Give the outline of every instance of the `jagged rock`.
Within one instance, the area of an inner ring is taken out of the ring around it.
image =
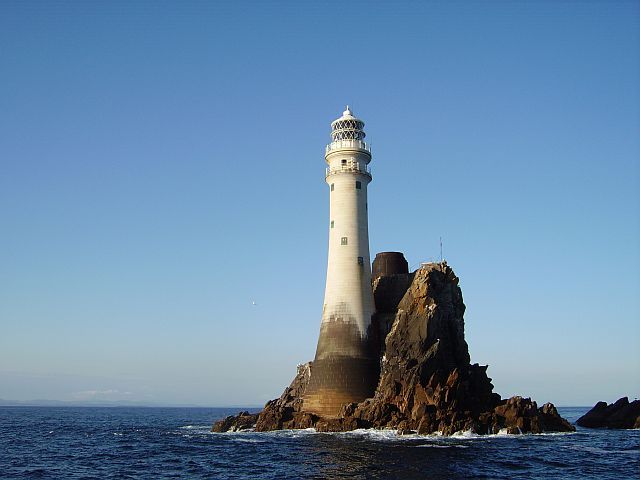
[[[317,416],[301,411],[302,401],[302,396],[308,384],[310,377],[311,361],[297,366],[297,373],[291,384],[285,390],[279,398],[267,402],[262,411],[252,416],[253,420],[251,426],[257,431],[268,431],[284,429],[300,429],[313,427],[318,420]],[[212,432],[240,431],[238,427],[246,425],[249,420],[244,418],[249,414],[246,412],[242,412],[236,416],[230,416],[215,423],[212,428]]]
[[[307,413],[301,411],[302,403],[302,396],[310,380],[312,362],[308,362],[297,366],[297,373],[290,386],[286,388],[282,395],[277,399],[267,402],[257,421],[256,426],[256,431],[268,431],[281,429],[298,428],[308,428],[312,427],[317,419],[315,415]]]
[[[259,415],[258,413],[252,414],[247,411],[244,411],[235,416],[229,416],[215,423],[212,428],[212,432],[223,432],[232,431],[230,432],[254,429]]]
[[[547,431],[574,431],[575,429],[571,424],[560,416],[553,404],[547,403],[538,409],[536,402],[528,398],[523,398],[519,396],[515,396],[505,401],[495,408],[492,416],[484,419],[487,429],[487,433],[496,433],[506,427],[508,433],[541,433]]]
[[[551,403],[547,401],[539,410],[543,427],[540,431],[576,431],[575,427],[572,425],[565,419],[559,415],[555,406]]]
[[[424,265],[412,275],[409,286],[397,305],[395,318],[390,332],[386,337],[384,350],[383,373],[385,368],[402,361],[420,361],[423,368],[419,372],[424,380],[437,370],[442,369],[450,370],[470,363],[468,347],[464,338],[464,321],[463,317],[465,309],[457,278],[450,267],[444,263]],[[377,287],[382,290],[375,298],[383,298],[391,296],[395,288],[380,280]]]
[[[416,432],[423,434],[438,432],[447,435],[460,431],[472,431],[479,434],[494,433],[504,429],[511,433],[539,433],[545,431],[574,431],[574,427],[561,417],[551,403],[539,408],[531,399],[519,397],[503,400],[495,393],[485,366],[471,363],[464,335],[464,305],[458,279],[446,262],[425,264],[414,273],[388,275],[375,278],[373,283],[376,312],[374,319],[374,335],[378,335],[381,373],[374,396],[361,402],[344,405],[339,418],[327,419],[302,411],[302,396],[311,376],[311,363],[299,366],[296,377],[280,398],[267,403],[256,422],[256,430],[263,431],[281,429],[314,427],[319,431],[343,431],[361,428],[394,428],[400,433]]]
[[[577,424],[582,427],[593,428],[625,429],[640,428],[640,400],[636,400],[630,403],[627,397],[622,397],[614,403],[609,405],[604,401],[599,402],[588,412],[577,420]]]

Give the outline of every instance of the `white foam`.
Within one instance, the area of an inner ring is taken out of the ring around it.
[[[427,435],[414,433],[407,433],[401,434],[395,429],[388,428],[386,429],[357,429],[353,431],[326,433],[330,435],[345,436],[354,436],[373,441],[389,442],[425,440],[431,440],[436,441],[442,439],[446,439],[451,438],[443,435],[442,432],[435,432]]]
[[[247,443],[264,443],[267,441],[254,438],[249,438],[235,437],[237,438],[232,438],[232,441],[236,442]]]
[[[252,432],[258,435],[280,437],[293,438],[300,437],[317,434],[316,430],[313,428],[306,429],[279,430],[265,432]],[[241,434],[245,432],[236,432],[234,433]]]
[[[416,448],[468,448],[470,447],[466,445],[452,444],[447,445],[445,444],[431,443],[427,443],[425,444],[415,445]]]
[[[209,425],[187,425],[179,427],[179,429],[191,430],[192,429],[200,429],[198,430],[206,429],[208,430],[212,427]]]
[[[468,431],[459,431],[450,436],[454,438],[473,439],[482,437],[484,437],[470,430],[466,430]]]
[[[532,433],[509,434],[507,429],[503,428],[497,434],[478,434],[470,430],[455,432],[450,438],[463,439],[486,439],[499,438],[503,439],[508,438],[514,439],[521,438],[539,437],[546,436],[562,436],[575,434],[577,432],[554,432]]]
[[[332,433],[335,435],[340,436],[354,436],[369,439],[375,441],[388,441],[409,440],[413,438],[420,438],[415,434],[411,434],[399,435],[396,429],[357,429],[352,431]]]
[[[279,430],[264,432],[257,432],[253,429],[231,432],[223,432],[222,435],[242,436],[253,435],[290,438],[296,438],[311,435],[328,435],[340,437],[354,437],[379,442],[420,441],[430,441],[440,443],[450,441],[459,441],[495,439],[512,439],[551,436],[573,435],[577,432],[548,432],[536,434],[529,433],[521,434],[508,434],[506,427],[495,434],[478,434],[470,430],[456,432],[448,437],[441,432],[435,432],[427,435],[414,433],[400,435],[396,429],[360,429],[344,432],[318,432],[313,428],[303,429]],[[196,433],[208,433],[219,434],[210,431],[210,426],[185,426],[181,429],[197,429],[202,428],[202,432]]]

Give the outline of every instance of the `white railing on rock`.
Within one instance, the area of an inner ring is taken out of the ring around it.
[[[334,168],[328,167],[326,169],[326,173],[325,177],[335,174],[344,173],[359,173],[371,177],[371,168],[365,164],[361,165],[357,163],[349,165],[342,165]]]
[[[351,148],[364,150],[371,153],[371,146],[361,140],[346,139],[348,140],[337,140],[332,142],[326,146],[326,151],[327,155],[330,151],[346,148]]]

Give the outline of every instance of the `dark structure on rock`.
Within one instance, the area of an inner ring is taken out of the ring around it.
[[[373,285],[376,310],[372,323],[372,338],[377,338],[377,355],[380,373],[377,386],[372,396],[360,402],[343,404],[339,415],[324,416],[304,411],[302,398],[315,373],[313,363],[299,366],[297,376],[279,399],[268,402],[256,421],[255,430],[262,431],[289,428],[315,428],[319,431],[342,431],[360,428],[394,428],[401,432],[453,434],[458,431],[469,430],[480,434],[497,432],[504,429],[510,433],[554,431],[574,431],[574,427],[558,415],[554,406],[548,403],[539,408],[531,399],[519,397],[504,400],[494,392],[491,380],[486,373],[487,367],[471,363],[464,335],[464,305],[458,279],[446,262],[426,264],[413,273],[407,273],[394,251],[395,259],[384,265],[374,265]],[[233,419],[225,419],[214,426],[217,430],[233,427]]]
[[[578,419],[576,423],[580,426],[590,428],[627,429],[635,429],[640,428],[640,400],[629,401],[627,397],[622,397],[614,403],[609,405],[605,402],[599,402],[588,412],[583,416]]]
[[[372,269],[372,279],[374,280],[380,277],[401,274],[409,274],[408,263],[401,252],[382,252],[377,254],[373,262]]]

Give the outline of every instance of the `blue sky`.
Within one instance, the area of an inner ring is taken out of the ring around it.
[[[562,405],[585,405],[626,395],[640,397],[640,4],[636,2],[188,2],[3,2],[0,10],[0,399],[116,400],[209,405],[257,405],[278,395],[295,373],[295,365],[313,358],[320,323],[327,250],[328,201],[323,155],[331,121],[349,104],[365,123],[374,154],[369,199],[371,251],[402,250],[412,266],[439,257],[439,236],[443,237],[444,255],[459,275],[467,308],[466,333],[473,361],[488,365],[496,390],[504,396],[519,394]]]

